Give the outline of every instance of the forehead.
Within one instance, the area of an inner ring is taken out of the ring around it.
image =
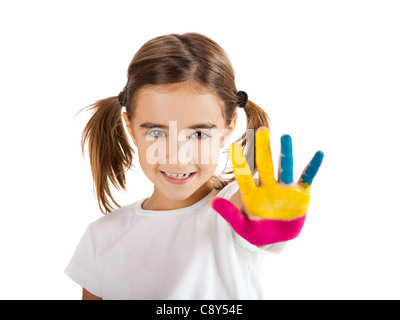
[[[138,122],[149,121],[157,123],[164,123],[168,124],[169,119],[178,121],[178,126],[190,125],[202,122],[211,122],[219,126],[224,126],[224,122],[222,102],[217,95],[209,91],[196,89],[192,86],[184,84],[183,85],[165,86],[151,86],[143,88],[139,91],[136,102],[134,122]]]

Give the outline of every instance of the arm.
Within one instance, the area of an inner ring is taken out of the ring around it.
[[[310,199],[310,189],[311,183],[322,161],[323,153],[318,151],[304,171],[298,183],[293,183],[292,160],[292,148],[290,136],[285,135],[281,139],[282,145],[278,181],[275,182],[270,148],[269,131],[263,128],[256,133],[256,159],[260,180],[255,180],[252,175],[239,144],[232,144],[229,150],[233,165],[235,177],[238,182],[240,190],[231,197],[231,202],[221,198],[213,198],[212,206],[232,227],[237,233],[252,244],[260,246],[293,239],[300,233],[304,223]]]
[[[82,300],[101,300],[103,299],[99,297],[94,295],[88,291],[84,288],[82,288]]]

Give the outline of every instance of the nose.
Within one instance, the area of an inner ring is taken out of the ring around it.
[[[186,140],[182,141],[182,139],[173,138],[167,140],[166,157],[167,163],[182,166],[184,166],[190,163],[193,163],[197,157],[197,150],[198,149],[194,148],[194,144]]]
[[[177,165],[182,167],[190,163],[197,163],[197,157],[198,151],[195,143],[189,140],[184,139],[180,139],[175,135],[171,135],[166,139],[158,139],[154,141],[151,145],[147,147],[146,152],[146,160],[149,164],[153,165],[157,163],[160,164],[168,164]]]

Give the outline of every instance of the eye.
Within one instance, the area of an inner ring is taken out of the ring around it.
[[[159,129],[154,129],[156,130],[152,130],[147,133],[149,135],[153,137],[164,137],[166,136],[164,132],[163,131]]]
[[[202,140],[210,137],[211,136],[203,132],[199,131],[195,132],[190,136],[190,138],[199,139],[197,140]]]

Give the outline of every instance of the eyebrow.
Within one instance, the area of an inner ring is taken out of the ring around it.
[[[153,128],[157,128],[168,129],[168,126],[162,124],[158,124],[149,122],[145,122],[140,125],[141,128],[149,129]],[[202,123],[200,124],[196,124],[189,127],[187,128],[192,129],[212,129],[217,127],[215,124],[211,123]]]

